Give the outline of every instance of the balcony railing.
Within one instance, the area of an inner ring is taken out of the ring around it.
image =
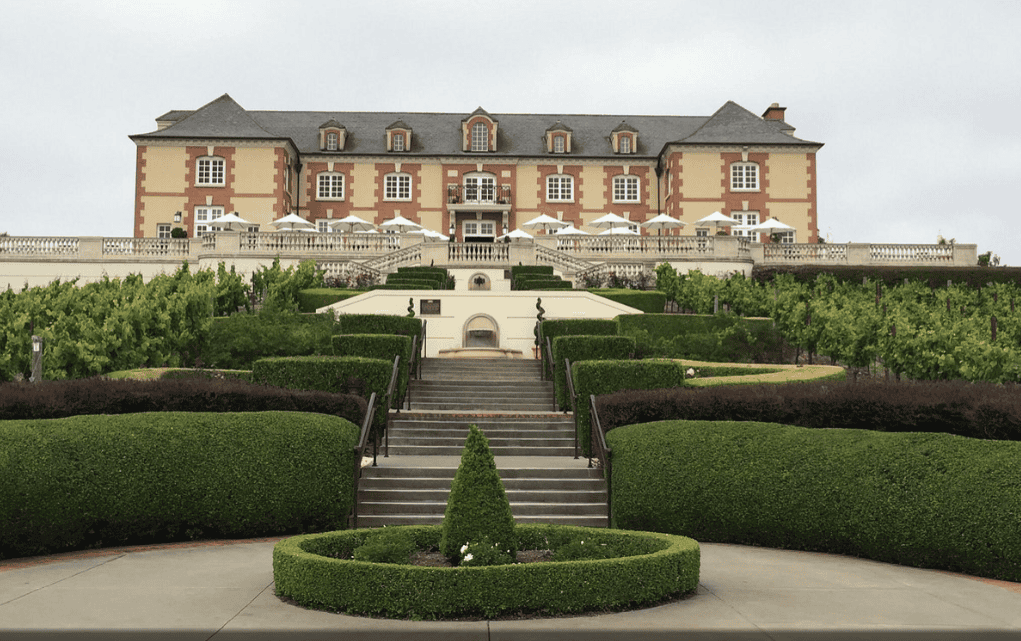
[[[454,265],[459,264],[508,264],[510,260],[510,249],[508,244],[502,243],[492,243],[452,242],[447,244],[447,250],[448,264]]]
[[[510,205],[512,200],[511,185],[487,186],[467,186],[451,184],[447,188],[447,204],[456,204]]]

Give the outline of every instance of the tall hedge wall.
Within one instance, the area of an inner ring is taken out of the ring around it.
[[[368,290],[347,289],[341,288],[320,288],[312,289],[300,290],[297,295],[299,313],[314,313],[318,309],[340,301],[348,299],[363,293]]]
[[[667,298],[666,293],[659,291],[649,291],[625,289],[588,289],[589,292],[599,296],[640,310],[645,313],[660,314],[664,312]]]
[[[556,399],[561,410],[570,410],[570,401],[566,381],[565,357],[573,363],[591,360],[630,360],[635,352],[635,342],[632,338],[620,336],[600,336],[559,336],[552,341]]]
[[[400,356],[397,397],[402,399],[409,383],[409,377],[408,370],[412,347],[412,340],[409,336],[361,334],[346,334],[333,336],[334,356],[350,356],[386,360],[392,364],[395,356]]]
[[[979,440],[945,434],[889,433],[860,430],[816,430],[767,423],[667,421],[617,428],[606,435],[613,452],[612,507],[616,527],[682,534],[704,542],[725,542],[846,554],[899,564],[941,569],[1011,581],[1021,581],[1021,537],[1017,536],[1021,504],[1021,443]]]
[[[599,319],[556,319],[552,320],[544,320],[540,325],[541,350],[546,351],[546,338],[550,339],[550,344],[558,336],[574,335],[613,336],[618,334],[618,327],[615,320]]]
[[[335,333],[352,334],[388,334],[412,337],[421,335],[424,321],[420,318],[382,314],[345,314],[338,317],[339,331]],[[423,350],[423,345],[419,342],[418,347],[420,356]]]
[[[553,275],[554,271],[552,266],[528,266],[519,265],[511,267],[511,274],[512,280],[517,278],[522,275]]]
[[[579,442],[585,454],[590,455],[590,419],[589,396],[606,394],[623,390],[638,390],[682,387],[685,383],[684,367],[681,362],[668,360],[628,360],[596,361],[581,361],[572,365],[572,374],[575,385],[575,391],[578,396],[575,416],[576,426]]]
[[[185,413],[165,412],[110,416],[79,416],[66,418],[1,422],[0,496],[0,559],[95,547],[191,539],[250,537],[343,528],[353,503],[354,448],[359,430],[350,422],[337,417],[294,412],[235,413]]]
[[[337,323],[331,314],[262,313],[256,314],[235,314],[231,316],[213,318],[208,341],[201,354],[198,366],[225,369],[251,369],[254,361],[262,357],[285,356],[302,356],[332,353],[330,337],[339,331]]]

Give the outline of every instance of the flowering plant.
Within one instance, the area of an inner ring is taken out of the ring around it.
[[[505,550],[497,543],[490,541],[488,537],[483,537],[480,541],[464,543],[459,550],[460,561],[458,565],[463,567],[482,566],[503,565],[513,563],[514,559],[509,549]]]

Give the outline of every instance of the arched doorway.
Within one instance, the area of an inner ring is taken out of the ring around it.
[[[465,323],[463,335],[463,348],[499,348],[499,330],[498,326],[493,318],[487,315],[481,314],[472,317]]]

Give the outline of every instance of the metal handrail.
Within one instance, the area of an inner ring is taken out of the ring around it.
[[[565,357],[567,389],[570,400],[571,410],[573,416],[577,416],[576,405],[576,395],[574,387],[570,361]],[[580,445],[578,435],[577,425],[574,431],[574,441],[575,453],[574,458],[577,459],[580,457]]]
[[[386,407],[387,417],[383,427],[383,434],[385,443],[384,452],[384,457],[388,457],[388,450],[390,411],[393,406],[393,398],[399,371],[399,365],[400,357],[398,354],[395,358],[392,370],[391,377],[386,394]],[[399,408],[396,413],[399,413]]]
[[[551,380],[555,381],[555,366],[553,358],[553,352],[550,338],[546,336],[545,340],[546,344],[546,348],[545,352],[548,356],[544,360],[544,370],[548,363],[549,377],[547,380]]]
[[[607,447],[604,434],[600,423],[596,406],[596,397],[593,393],[589,398],[590,408],[590,448],[589,467],[592,467],[592,454],[596,454],[596,458],[600,460],[607,486],[607,514],[608,522],[612,524],[612,488],[611,481],[612,475],[611,458],[612,450]]]
[[[417,356],[418,337],[417,335],[413,337],[411,349],[411,356],[409,360],[408,367],[407,387],[404,391],[404,398],[401,404],[406,409],[410,410],[411,396],[411,381],[415,374],[416,362],[419,360]]]
[[[350,525],[352,529],[357,528],[357,522],[358,488],[364,454],[365,450],[368,446],[368,441],[373,431],[372,428],[375,411],[376,394],[374,391],[369,399],[365,416],[362,424],[358,443],[354,449],[354,459],[355,463],[353,484],[354,500],[350,517]],[[376,457],[378,439],[374,439],[373,458],[373,466],[377,466]]]

